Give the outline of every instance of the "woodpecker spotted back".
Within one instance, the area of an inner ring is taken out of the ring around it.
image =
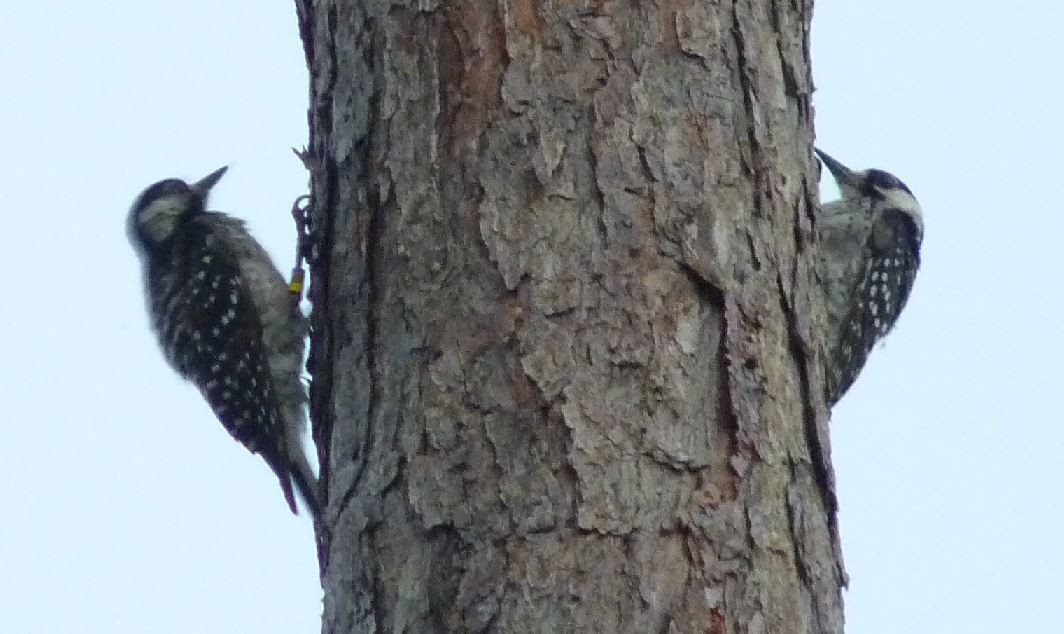
[[[892,174],[876,169],[853,171],[817,148],[817,156],[833,176],[840,190],[841,198],[823,205],[818,230],[828,318],[828,402],[832,405],[846,393],[862,370],[873,347],[890,332],[907,303],[920,263],[920,251],[923,235],[923,217],[921,207],[907,186]]]
[[[226,171],[225,166],[192,185],[174,178],[152,184],[136,199],[128,217],[127,230],[143,268],[150,321],[166,359],[178,374],[194,383],[228,432],[253,453],[259,454],[276,474],[291,510],[297,513],[293,485],[316,517],[319,510],[317,482],[302,448],[306,395],[301,376],[306,330],[305,320],[289,294],[285,280],[261,245],[249,234],[243,222],[225,214],[206,210],[208,193]]]

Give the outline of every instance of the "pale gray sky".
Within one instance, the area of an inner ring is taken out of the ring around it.
[[[286,268],[294,240],[287,206],[306,186],[306,174],[288,148],[305,143],[306,75],[291,2],[111,2],[7,0],[0,4],[0,145],[7,289],[0,325],[11,334],[3,374],[5,442],[0,443],[0,493],[9,517],[0,523],[0,632],[288,633],[318,631],[320,597],[309,522],[291,517],[263,463],[233,444],[195,392],[167,369],[147,329],[136,263],[122,227],[130,203],[144,186],[163,177],[197,178],[226,163],[232,166],[213,196],[214,207],[240,214]],[[1064,631],[1056,572],[1064,568],[1059,462],[1064,440],[1057,395],[1064,384],[1059,245],[1064,236],[1064,213],[1058,200],[1064,78],[1059,70],[1064,8],[1048,0],[1026,2],[1008,11],[1001,2],[820,1],[813,30],[818,145],[854,168],[881,167],[904,179],[922,203],[927,217],[923,269],[903,321],[835,412],[832,428],[844,550],[852,584],[845,595],[850,634],[1040,632]]]
[[[879,166],[904,179],[921,202],[926,218],[922,271],[898,328],[875,354],[854,388],[835,409],[832,434],[840,495],[843,547],[851,582],[845,603],[850,634],[1064,632],[1064,614],[1059,607],[1064,566],[1062,498],[1064,427],[1059,402],[1064,386],[1064,340],[1060,245],[1064,237],[1060,148],[1064,146],[1064,73],[1060,72],[1064,4],[1045,0],[1020,3],[901,0],[870,2],[818,1],[812,40],[818,146],[856,168]]]
[[[6,97],[0,101],[0,144],[5,156],[0,174],[5,224],[0,240],[7,257],[7,302],[0,318],[9,340],[4,370],[5,440],[0,446],[0,494],[8,518],[0,523],[0,633],[290,633],[319,631],[320,595],[311,527],[307,518],[293,518],[279,494],[276,480],[261,461],[232,442],[197,393],[167,368],[147,328],[139,270],[123,229],[131,200],[150,182],[171,176],[195,179],[226,163],[232,166],[212,198],[217,207],[245,216],[284,268],[290,266],[294,235],[288,205],[306,189],[306,173],[289,148],[306,143],[307,79],[291,2],[144,1],[134,2],[6,0],[0,4],[0,70]]]

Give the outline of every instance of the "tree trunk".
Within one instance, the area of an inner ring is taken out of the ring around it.
[[[812,224],[818,186],[811,165],[812,119],[808,43],[811,2],[664,0],[656,4],[612,2],[297,0],[311,77],[310,142],[315,250],[313,265],[312,411],[328,501],[320,532],[325,632],[841,632],[844,575],[838,548],[821,363],[823,308],[815,277]]]

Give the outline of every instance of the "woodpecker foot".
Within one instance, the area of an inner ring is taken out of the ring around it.
[[[308,195],[301,195],[295,201],[292,206],[291,211],[292,216],[296,224],[298,239],[297,264],[299,260],[305,260],[309,261],[309,239],[310,235],[309,226],[309,210],[311,197]]]
[[[292,205],[291,213],[297,227],[297,245],[295,261],[289,285],[289,290],[297,304],[301,301],[304,284],[305,274],[303,266],[304,259],[309,262],[311,254],[310,244],[309,221],[308,215],[311,197],[307,194],[298,197]]]

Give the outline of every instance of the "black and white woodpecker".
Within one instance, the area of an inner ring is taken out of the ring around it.
[[[320,509],[318,484],[301,444],[306,423],[306,393],[301,377],[307,323],[283,278],[262,246],[252,237],[241,220],[206,208],[208,193],[227,170],[225,166],[192,184],[176,179],[163,180],[148,187],[137,197],[128,216],[127,231],[142,264],[151,324],[167,360],[177,373],[195,384],[227,431],[253,453],[260,455],[277,476],[293,514],[297,511],[293,487],[316,518]]]
[[[923,223],[921,207],[907,186],[892,174],[876,169],[853,171],[817,148],[816,154],[835,179],[842,198],[823,205],[818,230],[828,323],[826,342],[828,347],[828,401],[831,406],[845,394],[858,376],[875,344],[889,333],[907,303],[920,263]]]

